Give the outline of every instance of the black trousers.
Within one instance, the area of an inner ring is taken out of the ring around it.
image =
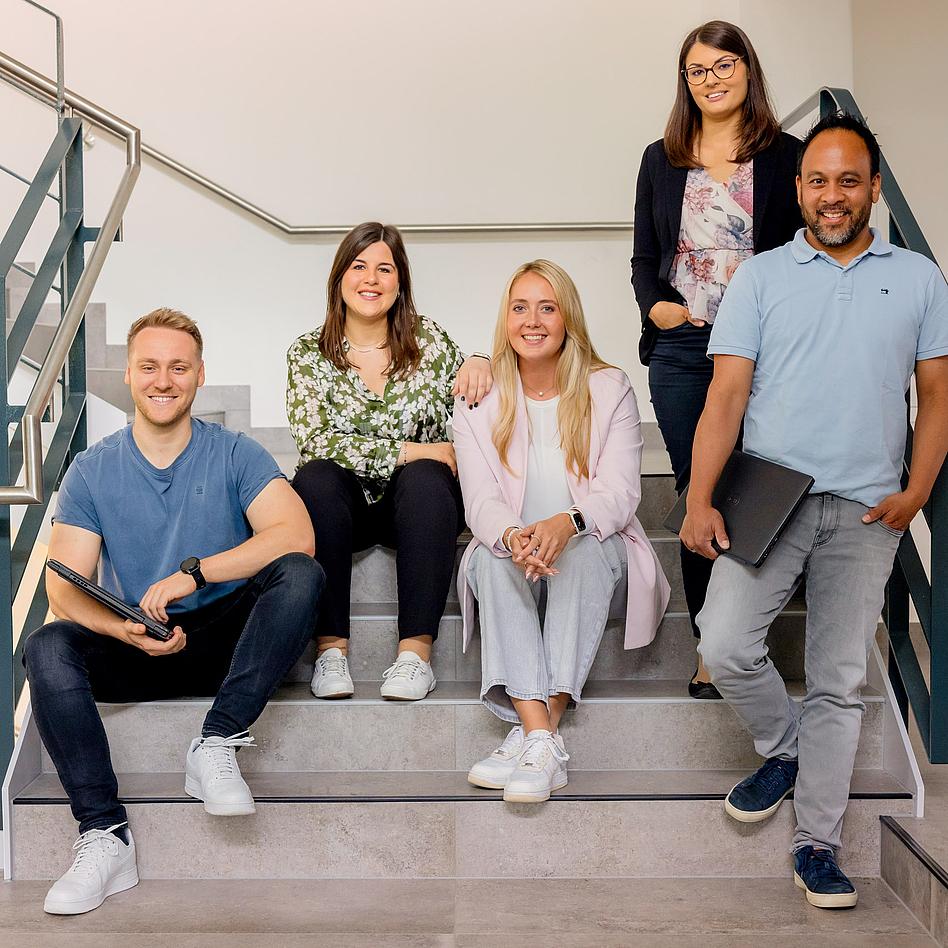
[[[379,543],[395,550],[398,599],[398,638],[429,634],[436,639],[452,576],[458,537],[465,524],[460,485],[446,464],[425,458],[397,468],[378,503],[368,503],[357,475],[329,459],[307,462],[297,473],[292,483],[308,509],[316,535],[316,559],[326,572],[327,580],[317,622],[317,635],[349,637],[352,554]]]
[[[692,451],[697,424],[704,407],[707,393],[713,374],[713,361],[706,356],[711,327],[697,327],[686,323],[669,330],[660,331],[649,364],[649,388],[657,422],[665,442],[676,481],[676,491],[680,495],[690,481]],[[697,553],[692,553],[681,543],[680,548],[681,567],[685,596],[694,636],[701,638],[695,618],[703,606],[713,562]]]

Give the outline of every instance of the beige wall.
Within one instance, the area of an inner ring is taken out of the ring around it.
[[[948,40],[948,3],[938,0],[855,0],[852,12],[855,97],[870,124],[943,270],[948,266],[948,106],[945,95],[946,44]]]
[[[730,19],[747,28],[764,63],[780,112],[794,107],[821,83],[852,86],[850,0],[681,0],[657,5],[653,0],[485,0],[473,5],[455,0],[274,1],[264,6],[256,0],[162,0],[161,4],[115,0],[49,0],[65,19],[68,85],[141,127],[144,139],[295,223],[346,223],[377,216],[397,223],[478,220],[631,219],[639,157],[645,145],[660,136],[673,97],[677,48],[689,29],[712,16]],[[114,248],[95,295],[109,305],[109,339],[119,343],[130,320],[158,304],[174,305],[196,316],[205,331],[209,382],[253,385],[253,423],[282,425],[286,347],[319,320],[334,241],[290,242],[146,161],[126,222],[126,243]],[[612,237],[562,236],[414,238],[409,242],[419,305],[467,348],[488,347],[500,290],[513,267],[532,257],[547,256],[564,265],[577,281],[599,351],[630,373],[644,418],[652,418],[645,374],[636,356],[639,316],[629,283],[630,234]],[[50,24],[19,0],[0,0],[1,48],[48,72],[53,66]],[[86,156],[90,225],[98,223],[122,162],[102,135]],[[31,135],[4,140],[0,161],[28,170],[38,159]],[[35,123],[29,107],[0,91],[6,128]],[[9,195],[0,177],[0,220],[9,220]],[[17,147],[29,152],[14,162],[7,153]]]

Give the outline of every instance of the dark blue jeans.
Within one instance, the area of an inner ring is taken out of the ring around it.
[[[31,633],[24,650],[33,711],[39,731],[65,789],[81,833],[93,828],[104,828],[126,820],[126,809],[119,803],[117,780],[111,764],[108,741],[95,701],[136,702],[187,696],[216,696],[202,727],[202,735],[226,737],[249,729],[313,635],[319,599],[325,583],[324,571],[310,556],[295,552],[273,561],[238,590],[202,609],[173,616],[188,636],[186,648],[175,655],[153,657],[114,638],[97,634],[72,621],[55,621]]]
[[[696,327],[688,322],[672,329],[660,331],[649,364],[649,388],[657,422],[665,442],[676,481],[676,490],[680,495],[690,481],[692,450],[696,428],[703,409],[713,373],[713,361],[706,356],[711,327]],[[685,597],[694,635],[701,637],[695,620],[704,603],[713,562],[698,554],[690,552],[683,544],[679,546]]]

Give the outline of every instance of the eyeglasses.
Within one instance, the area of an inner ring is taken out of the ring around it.
[[[711,72],[719,79],[723,80],[732,77],[738,61],[744,57],[738,57],[721,59],[716,63],[709,70],[702,66],[691,66],[681,71],[690,85],[700,85],[706,81],[707,73]]]

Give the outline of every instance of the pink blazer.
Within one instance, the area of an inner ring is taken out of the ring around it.
[[[668,602],[670,589],[653,548],[635,514],[641,495],[640,465],[643,442],[636,400],[625,372],[612,368],[594,372],[589,379],[592,409],[588,480],[579,480],[568,470],[567,479],[574,503],[595,521],[595,534],[601,541],[613,534],[620,533],[625,543],[628,561],[628,604],[624,644],[626,649],[641,647],[652,642]],[[474,412],[462,403],[456,403],[453,426],[454,441],[467,521],[474,535],[462,558],[457,579],[464,626],[463,646],[465,651],[473,632],[475,599],[466,577],[466,567],[475,548],[482,544],[494,549],[504,529],[512,524],[525,525],[521,517],[528,455],[528,422],[523,392],[518,377],[517,418],[508,457],[513,474],[502,465],[490,435],[501,404],[495,388]]]

